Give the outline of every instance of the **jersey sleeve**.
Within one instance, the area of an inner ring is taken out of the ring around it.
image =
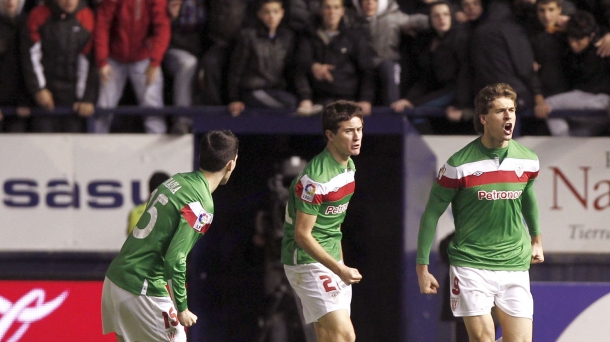
[[[307,175],[303,175],[296,184],[295,189],[296,196],[295,207],[297,210],[310,215],[317,215],[320,209],[323,200],[322,187],[320,183],[314,181]]]
[[[539,221],[537,200],[534,189],[533,184],[535,179],[530,179],[527,184],[522,195],[522,213],[525,220],[527,224],[530,236],[534,237],[540,235],[541,231],[540,230]]]
[[[170,295],[178,312],[181,312],[187,309],[187,299],[185,283],[186,281],[186,259],[188,254],[198,240],[207,230],[212,222],[213,214],[209,213],[199,201],[186,203],[180,211],[180,222],[167,251],[165,255],[165,274],[168,284]]]
[[[459,189],[459,185],[456,168],[446,163],[440,169],[436,180],[431,189],[427,204],[420,220],[420,224],[418,236],[418,243],[416,264],[429,264],[429,257],[439,218],[447,208],[449,204],[453,199]]]

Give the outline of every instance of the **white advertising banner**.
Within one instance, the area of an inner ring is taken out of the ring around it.
[[[581,253],[610,253],[610,138],[570,138],[548,137],[523,137],[516,140],[532,149],[540,158],[540,173],[534,185],[538,201],[544,251],[560,253],[570,252]],[[424,140],[436,154],[438,169],[454,153],[475,138],[474,136],[447,137],[424,136]],[[449,209],[439,221],[437,240],[441,239],[453,230],[453,220]]]
[[[76,251],[117,252],[125,241],[128,212],[136,205],[147,200],[148,192],[148,180],[152,173],[160,171],[170,174],[193,170],[193,137],[189,135],[179,136],[124,134],[101,135],[71,134],[43,134],[11,135],[0,135],[0,181],[2,185],[0,192],[0,251]]]

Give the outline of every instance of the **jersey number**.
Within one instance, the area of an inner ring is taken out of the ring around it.
[[[328,292],[336,290],[337,288],[333,286],[329,285],[332,281],[332,279],[330,276],[326,275],[323,275],[318,278],[323,281],[323,285],[326,292]]]
[[[451,290],[454,295],[459,295],[460,293],[459,282],[457,277],[454,277],[453,283],[453,287],[452,290]]]
[[[159,194],[150,206],[150,207],[147,211],[150,216],[149,222],[145,228],[141,229],[136,226],[133,230],[133,235],[135,238],[142,239],[146,238],[152,231],[156,223],[158,216],[158,212],[155,206],[158,202],[162,205],[166,205],[168,202],[168,197],[164,194]],[[154,198],[157,192],[157,188],[151,195],[151,199]]]
[[[167,312],[162,312],[162,313],[164,320],[165,325],[165,329],[169,329],[171,323],[171,326],[177,326],[179,323],[177,319],[177,315],[174,311],[174,310],[173,306],[169,311],[169,315]]]

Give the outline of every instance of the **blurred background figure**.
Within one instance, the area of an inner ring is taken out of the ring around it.
[[[134,208],[129,212],[128,218],[127,235],[131,234],[132,231],[141,217],[145,211],[149,198],[147,200]],[[158,171],[153,173],[149,179],[149,194],[151,193],[160,185],[165,181],[171,177],[165,172]]]
[[[268,303],[263,317],[259,318],[260,332],[254,342],[315,342],[315,332],[312,325],[306,325],[302,316],[302,308],[286,278],[283,266],[280,261],[286,206],[289,195],[289,190],[291,182],[306,166],[307,161],[298,156],[291,156],[277,165],[277,173],[268,179],[269,201],[269,208],[258,212],[256,218],[256,230],[253,240],[254,244],[264,250],[265,262],[264,288]]]
[[[23,11],[25,0],[0,0],[0,76],[0,106],[15,107],[18,115],[4,118],[0,110],[0,132],[4,131],[14,133],[27,131],[28,117],[30,113],[31,100],[25,87],[21,63],[22,59],[20,47],[21,43],[20,39],[25,29],[25,24],[27,16]]]

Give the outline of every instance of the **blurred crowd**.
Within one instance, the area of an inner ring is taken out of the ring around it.
[[[421,133],[446,134],[472,134],[473,96],[488,83],[508,83],[518,92],[518,108],[533,113],[525,123],[529,134],[564,136],[610,136],[609,115],[548,117],[553,111],[608,110],[610,95],[610,0],[395,0],[0,0],[0,109],[14,108],[14,115],[0,115],[0,132],[112,132],[118,124],[109,110],[125,103],[151,108],[203,106],[227,106],[227,115],[240,116],[246,108],[282,108],[293,115],[317,115],[326,104],[341,98],[358,102],[368,116],[373,107],[388,107],[398,115],[413,108],[435,108],[445,116],[409,118]],[[143,132],[185,134],[192,130],[192,115],[149,115],[142,118]],[[57,115],[58,108],[68,109],[71,115]],[[34,109],[45,111],[46,115],[30,115]]]

